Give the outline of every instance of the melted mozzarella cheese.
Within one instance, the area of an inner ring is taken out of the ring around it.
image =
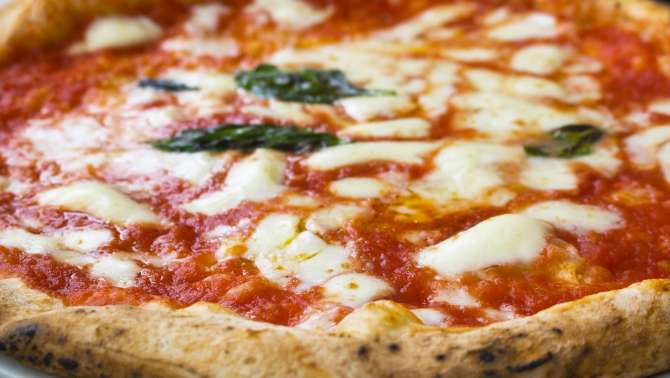
[[[353,205],[337,204],[320,210],[319,210],[311,214],[306,221],[305,227],[309,230],[318,233],[324,233],[328,231],[335,230],[343,227],[357,217],[364,213],[364,208]]]
[[[14,228],[0,230],[0,245],[6,247],[20,249],[29,254],[46,254],[61,249],[58,242],[53,238],[48,236],[31,233],[22,229]]]
[[[566,96],[566,92],[562,87],[550,80],[528,76],[504,75],[489,70],[479,69],[470,69],[465,72],[465,76],[472,85],[479,91],[499,94],[504,93],[524,97],[536,97],[540,98],[545,97],[557,99],[562,99]]]
[[[192,184],[197,185],[202,183],[210,177],[217,167],[222,165],[223,161],[218,160],[211,154],[206,152],[190,153],[186,154],[180,153],[167,153],[152,149],[143,149],[126,151],[114,156],[109,159],[110,163],[115,169],[128,173],[142,175],[160,175],[164,172],[168,172],[172,176],[185,180]]]
[[[470,4],[457,4],[453,5],[446,5],[433,7],[406,21],[388,30],[379,33],[377,37],[386,40],[401,40],[405,41],[415,39],[430,29],[440,26],[471,14],[474,9]]]
[[[284,155],[273,151],[260,149],[232,167],[226,178],[223,189],[205,194],[199,198],[183,205],[184,209],[190,212],[211,215],[222,213],[237,206],[244,201],[259,201],[274,198],[286,189],[282,184],[284,171],[286,164]]]
[[[425,120],[420,118],[405,118],[386,121],[382,121],[363,123],[348,127],[339,132],[341,135],[353,137],[390,137],[398,139],[409,138],[419,138],[428,136],[430,130],[431,124]]]
[[[394,290],[384,281],[375,277],[359,273],[348,273],[339,275],[331,279],[324,284],[324,295],[329,299],[350,307],[359,307],[371,301],[391,295]]]
[[[651,112],[666,115],[670,115],[670,99],[660,99],[662,100],[657,100],[651,103],[648,108],[649,112]]]
[[[662,171],[664,175],[665,180],[670,183],[670,144],[665,144],[659,151],[657,155],[658,160],[661,166]]]
[[[112,16],[98,19],[87,28],[84,41],[71,47],[71,51],[75,53],[92,52],[109,48],[116,48],[129,47],[144,44],[158,39],[162,34],[161,27],[148,18],[144,17],[128,17]]]
[[[574,112],[559,110],[549,106],[527,100],[494,93],[474,93],[461,95],[455,98],[455,103],[459,108],[460,112],[455,117],[455,123],[458,128],[470,128],[499,137],[511,137],[516,132],[535,132],[543,130],[551,130],[567,124],[577,123],[579,119]]]
[[[221,4],[213,3],[196,5],[191,8],[191,16],[184,25],[184,29],[188,34],[201,35],[215,32],[218,29],[221,16],[229,13],[231,9]]]
[[[618,157],[619,153],[619,148],[617,144],[611,140],[607,141],[607,140],[598,144],[593,152],[589,154],[570,159],[573,162],[579,162],[587,165],[605,176],[610,177],[617,173],[622,164],[622,160]]]
[[[467,62],[480,62],[489,61],[495,59],[498,55],[496,51],[492,49],[482,48],[463,48],[459,49],[455,48],[451,48],[441,53],[447,57],[458,61]]]
[[[386,161],[405,164],[420,164],[423,160],[422,156],[437,148],[439,144],[435,143],[421,142],[370,142],[346,144],[327,148],[319,151],[313,154],[305,160],[307,167],[316,170],[327,170],[334,169],[349,165],[358,164],[375,161]]]
[[[195,70],[169,69],[160,76],[191,87],[198,88],[198,90],[211,93],[219,96],[231,92],[235,91],[237,87],[233,75],[214,71]],[[189,94],[189,91],[176,94],[179,96]]]
[[[324,282],[335,275],[345,272],[349,267],[348,253],[345,248],[327,243],[310,231],[298,232],[300,218],[289,214],[272,214],[261,221],[247,243],[247,256],[253,259],[256,265],[265,277],[280,284],[287,284],[291,278],[298,278],[301,282],[299,289],[304,289]]]
[[[496,265],[516,263],[527,263],[531,261],[543,250],[548,229],[543,223],[523,215],[507,214],[490,218],[478,224],[473,227],[419,252],[416,261],[419,266],[431,268],[444,277],[454,277],[467,272],[475,271]]]
[[[555,18],[551,15],[542,13],[532,13],[494,27],[487,32],[487,36],[493,39],[501,41],[518,41],[530,39],[549,38],[556,37],[561,33]]]
[[[635,165],[641,168],[648,169],[652,168],[656,165],[657,159],[657,153],[660,147],[670,141],[670,126],[661,126],[643,130],[627,138],[625,141],[626,150],[630,158]]]
[[[458,66],[445,62],[441,62],[433,67],[427,77],[430,88],[419,96],[419,102],[422,108],[430,117],[437,118],[447,113],[448,109],[448,102],[455,92],[455,86],[458,82]]]
[[[463,288],[459,288],[457,289],[450,289],[440,290],[436,295],[431,298],[431,302],[446,302],[452,305],[463,307],[479,307],[480,303],[474,298]]]
[[[423,179],[412,186],[412,190],[421,196],[443,203],[460,199],[483,199],[492,190],[505,183],[498,166],[520,163],[524,158],[523,150],[518,147],[499,145],[480,142],[457,142],[442,149],[434,159],[435,170]]]
[[[344,111],[348,116],[359,122],[369,121],[369,120],[380,117],[389,117],[409,112],[417,106],[413,102],[408,96],[366,96],[364,97],[351,97],[338,100],[337,103]]]
[[[388,188],[382,181],[373,178],[355,177],[347,178],[334,181],[330,184],[329,188],[331,192],[341,197],[354,198],[374,198],[381,197]]]
[[[557,227],[580,233],[592,231],[599,232],[606,232],[610,230],[622,227],[625,223],[619,214],[594,206],[577,204],[567,201],[548,201],[535,204],[525,209],[523,213],[533,218],[546,221]]]
[[[446,318],[444,314],[437,310],[428,308],[421,308],[417,309],[410,310],[424,325],[434,326],[438,326],[442,324]]]
[[[522,48],[513,55],[510,65],[514,70],[527,72],[535,74],[544,75],[551,74],[561,67],[567,58],[569,54],[567,50],[556,45],[548,44],[536,44]]]
[[[127,226],[127,225],[139,223],[158,224],[160,220],[148,207],[133,200],[110,185],[92,181],[82,181],[48,190],[37,195],[37,199],[40,205],[45,205],[57,207],[66,210],[84,212],[115,224]]]
[[[61,245],[68,249],[82,253],[94,251],[101,247],[103,245],[109,243],[113,240],[113,235],[109,230],[101,229],[87,229],[85,230],[72,230],[61,233],[57,235]]]
[[[267,12],[280,27],[295,30],[302,30],[319,24],[326,20],[333,12],[333,8],[324,8],[320,9],[313,6],[303,0],[256,0],[248,9],[255,12],[260,11]]]
[[[520,182],[524,185],[531,188],[541,190],[568,190],[575,189],[578,184],[578,178],[570,166],[569,162],[563,159],[537,158],[529,158],[526,167],[521,173]]]
[[[125,288],[135,286],[135,278],[141,269],[134,261],[123,259],[113,255],[109,255],[103,257],[93,264],[89,272],[92,276],[105,279],[115,286]]]
[[[177,53],[191,55],[196,57],[209,56],[217,58],[225,58],[237,56],[240,52],[240,48],[235,40],[223,37],[200,38],[175,37],[164,41],[161,45],[161,50]]]

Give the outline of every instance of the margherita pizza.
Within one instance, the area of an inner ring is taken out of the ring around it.
[[[9,0],[0,14],[0,350],[27,364],[60,375],[89,377],[371,377],[644,376],[670,369],[670,168],[670,10],[649,0],[367,0],[266,0],[214,2],[139,0]]]

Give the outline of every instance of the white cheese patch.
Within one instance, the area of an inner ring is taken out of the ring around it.
[[[77,53],[92,52],[104,49],[130,47],[147,43],[158,39],[162,34],[161,27],[146,17],[131,17],[111,16],[98,19],[88,26],[83,41],[72,46],[70,52]]]
[[[208,92],[219,96],[230,92],[234,92],[237,87],[233,75],[214,71],[195,70],[171,69],[164,72],[161,76],[161,78],[169,79],[188,86],[196,88],[200,91]],[[189,94],[190,90],[182,93],[177,93],[177,96]]]
[[[201,57],[208,56],[222,59],[237,56],[240,52],[240,48],[236,41],[230,38],[222,37],[210,37],[206,38],[200,37],[195,38],[181,37],[176,37],[162,41],[161,46],[162,50],[176,53],[190,55],[196,57]]]
[[[532,73],[542,75],[547,75],[553,73],[561,67],[569,56],[569,51],[562,47],[551,44],[535,44],[523,48],[517,51],[512,57],[510,65],[514,70]]]
[[[564,159],[538,158],[532,157],[527,160],[527,165],[521,173],[520,182],[524,185],[531,188],[539,190],[571,190],[576,188],[578,184],[578,178],[572,169],[568,161]]]
[[[565,97],[567,93],[561,86],[550,80],[528,76],[512,75],[504,75],[490,70],[480,69],[470,69],[465,72],[465,76],[471,84],[478,90],[484,92],[490,92],[498,94],[505,93],[523,97],[552,98],[561,100]]]
[[[139,150],[129,150],[110,157],[109,164],[117,170],[121,172],[139,175],[156,176],[161,177],[166,171],[172,176],[185,180],[194,185],[198,185],[206,181],[216,170],[222,166],[225,160],[219,160],[213,156],[213,154],[206,152],[186,153],[171,153],[163,152],[153,149],[143,149]]]
[[[649,104],[648,108],[649,112],[666,115],[670,116],[670,99],[659,99],[661,100],[656,100]]]
[[[545,246],[545,238],[549,230],[546,225],[527,216],[512,214],[506,214],[490,218],[433,246],[426,248],[418,253],[416,261],[419,266],[431,268],[444,277],[451,277],[497,265],[517,263],[528,263],[538,256]]]
[[[664,175],[666,182],[670,183],[670,144],[665,144],[661,149],[660,147],[658,154],[657,153],[658,160],[661,166],[662,171]]]
[[[437,143],[421,142],[390,142],[370,142],[354,143],[336,146],[323,149],[313,154],[305,160],[306,167],[316,170],[329,170],[351,165],[377,161],[385,161],[406,164],[420,164],[423,160],[423,156],[439,146]]]
[[[454,120],[456,127],[461,128],[471,128],[487,134],[503,138],[512,137],[519,132],[533,132],[548,131],[569,124],[576,123],[580,120],[574,112],[556,109],[549,106],[523,99],[500,94],[488,93],[476,93],[457,96],[454,101],[459,110]]]
[[[565,229],[574,232],[580,233],[592,231],[601,233],[618,228],[623,227],[625,223],[619,214],[595,206],[578,204],[562,200],[560,201],[548,201],[535,204],[525,209],[523,213],[530,217],[548,222],[557,227]]]
[[[455,86],[459,80],[458,69],[457,65],[444,62],[440,62],[431,69],[427,77],[429,86],[429,89],[420,95],[419,102],[422,108],[430,117],[435,118],[439,117],[447,113],[449,109],[448,106],[450,99],[456,91]]]
[[[556,20],[552,15],[541,13],[532,13],[494,27],[487,32],[487,36],[495,40],[509,42],[533,39],[552,38],[560,35],[560,29]]]
[[[276,197],[286,189],[282,184],[286,164],[284,154],[264,149],[260,149],[233,166],[227,176],[223,188],[219,190],[207,193],[196,199],[181,206],[189,212],[210,215],[222,213],[237,206],[244,201],[261,201]]]
[[[436,295],[431,298],[431,302],[446,302],[453,305],[461,307],[477,307],[481,304],[474,298],[463,288],[459,288],[457,289],[448,289],[440,290]]]
[[[656,165],[657,159],[657,153],[660,147],[670,141],[670,125],[646,129],[635,134],[629,137],[625,140],[625,147],[631,161],[640,168],[647,169],[651,169]]]
[[[56,239],[49,236],[36,234],[31,233],[22,229],[14,228],[0,230],[0,245],[6,247],[20,249],[29,254],[46,254],[61,249],[61,247]]]
[[[348,253],[345,248],[327,243],[310,231],[298,232],[300,218],[289,214],[272,214],[261,221],[247,243],[247,256],[251,258],[265,277],[282,285],[288,283],[289,279],[296,278],[300,280],[299,290],[307,288],[324,282],[335,275],[345,272],[349,267]]]
[[[82,253],[94,251],[98,249],[103,245],[110,243],[113,239],[113,235],[109,230],[103,229],[87,229],[83,230],[70,230],[57,234],[56,236],[59,240],[61,245],[67,249]]]
[[[304,125],[312,123],[314,119],[307,110],[306,106],[300,103],[292,103],[274,100],[267,100],[267,104],[251,104],[244,106],[240,109],[243,113],[254,115],[262,119],[267,118],[296,123],[300,125]]]
[[[382,196],[389,188],[384,182],[373,178],[357,177],[350,177],[331,182],[329,188],[331,192],[338,196],[348,198],[377,198]]]
[[[213,3],[204,4],[196,5],[191,8],[191,15],[184,25],[184,29],[188,34],[197,35],[199,36],[216,32],[219,26],[220,18],[230,12],[231,9],[221,4]]]
[[[447,317],[441,312],[437,310],[428,308],[420,308],[418,309],[412,309],[411,311],[424,325],[433,326],[438,326],[442,324]]]
[[[583,103],[594,102],[600,100],[602,96],[600,82],[592,76],[584,75],[577,75],[575,76],[570,76],[565,79],[562,84],[566,91],[566,95],[563,100],[570,103]]]
[[[613,140],[608,140],[598,143],[593,152],[587,155],[581,156],[574,158],[568,160],[572,162],[579,162],[587,165],[606,177],[610,177],[617,173],[623,163],[621,159],[619,159],[619,147]]]
[[[339,229],[345,226],[354,219],[364,213],[365,208],[359,206],[342,204],[337,204],[314,212],[307,218],[305,226],[308,230],[321,234],[329,231]]]
[[[447,5],[432,7],[416,16],[395,26],[388,30],[378,33],[376,37],[386,40],[400,40],[407,41],[415,39],[425,32],[429,30],[467,16],[473,12],[474,8],[471,4],[457,4],[453,5]]]
[[[80,181],[45,191],[37,195],[37,199],[40,205],[54,206],[66,210],[83,212],[115,224],[127,226],[133,224],[159,224],[160,220],[148,207],[133,200],[118,190],[114,186],[95,181]]]
[[[333,8],[317,8],[303,0],[255,0],[253,4],[247,9],[253,12],[263,11],[268,13],[277,24],[283,28],[295,30],[302,30],[319,24],[325,21],[333,13]]]
[[[297,235],[300,218],[294,215],[288,214],[271,214],[263,219],[258,225],[250,238],[247,242],[248,252],[253,259],[258,255],[276,250],[285,246]]]
[[[350,307],[359,307],[374,300],[383,298],[393,294],[394,290],[384,281],[378,278],[369,275],[358,273],[350,273],[337,276],[331,279],[323,285],[324,291],[324,296],[329,299]]]
[[[431,125],[428,121],[420,118],[402,118],[393,120],[362,123],[348,127],[340,131],[338,134],[350,137],[384,137],[400,139],[407,138],[420,138],[428,136],[430,131]]]
[[[458,142],[447,146],[440,151],[433,160],[435,168],[432,172],[412,186],[411,190],[423,197],[442,203],[463,199],[473,199],[486,200],[486,196],[494,189],[506,183],[501,174],[500,166],[521,163],[525,158],[523,150],[516,146],[509,146],[480,142]]]
[[[498,55],[496,51],[492,49],[484,48],[478,48],[474,47],[472,48],[451,48],[444,51],[442,53],[443,56],[459,61],[466,62],[481,62],[490,61],[496,59]]]
[[[89,272],[92,276],[105,279],[115,286],[125,288],[135,286],[135,278],[141,269],[135,262],[112,255],[103,256],[103,257],[93,264]]]
[[[407,96],[363,96],[361,97],[350,97],[338,100],[337,103],[344,111],[348,116],[359,122],[363,122],[382,117],[390,117],[403,114],[413,110],[416,106],[414,102]]]

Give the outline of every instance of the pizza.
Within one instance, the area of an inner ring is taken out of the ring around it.
[[[670,9],[649,0],[460,0],[456,1],[392,0],[115,1],[9,0],[0,11],[0,351],[39,370],[65,376],[98,377],[256,377],[261,376],[356,377],[647,376],[670,368],[670,155]]]

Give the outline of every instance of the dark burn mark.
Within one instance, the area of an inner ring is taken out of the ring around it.
[[[556,334],[558,335],[562,335],[563,333],[563,331],[559,328],[553,327],[555,328],[551,328],[551,331]]]
[[[364,345],[358,348],[357,353],[358,357],[362,359],[366,359],[368,356],[370,351],[368,347]]]
[[[481,362],[487,363],[491,363],[495,361],[495,355],[489,350],[481,350],[479,353],[479,358]]]
[[[482,376],[485,377],[497,377],[500,375],[494,370],[485,370],[482,372]]]
[[[78,368],[79,367],[79,363],[75,360],[67,358],[61,358],[57,360],[59,364],[63,369],[68,370],[74,370]]]
[[[39,325],[35,324],[30,324],[24,326],[18,327],[14,330],[14,334],[18,337],[25,338],[27,342],[28,341],[32,340],[32,339],[36,334],[39,329]]]
[[[401,348],[399,344],[395,343],[392,343],[388,345],[389,352],[390,351],[394,353],[400,351]]]
[[[51,363],[53,359],[54,355],[50,352],[46,353],[42,360],[42,361],[45,366],[49,366]]]
[[[553,353],[549,352],[547,354],[540,358],[529,362],[525,364],[508,366],[507,370],[512,373],[521,373],[533,370],[545,364],[553,359]]]
[[[446,360],[447,356],[446,354],[442,353],[435,355],[435,360],[439,362],[442,362]]]

